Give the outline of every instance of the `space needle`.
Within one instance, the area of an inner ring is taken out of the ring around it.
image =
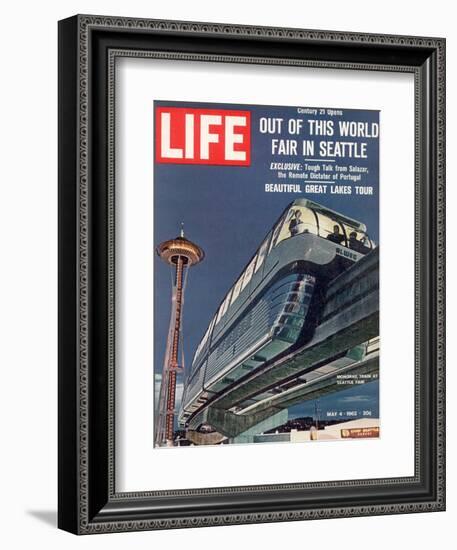
[[[172,267],[172,291],[170,323],[166,345],[166,351],[164,360],[157,412],[158,420],[156,424],[155,441],[155,446],[173,446],[177,373],[183,371],[183,361],[179,365],[179,353],[182,346],[182,313],[187,275],[188,269],[202,261],[205,255],[203,249],[189,240],[184,235],[183,224],[181,224],[180,235],[174,239],[165,241],[158,245],[156,251],[160,258]]]

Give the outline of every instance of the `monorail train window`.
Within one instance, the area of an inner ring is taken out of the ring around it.
[[[216,324],[219,323],[220,319],[224,316],[228,308],[230,301],[232,289],[231,289],[227,295],[219,308],[216,320]]]
[[[222,303],[219,308],[217,314],[216,320],[216,324],[218,324],[220,320],[223,315],[223,303]]]
[[[191,365],[191,373],[188,380],[190,381],[190,380],[195,372],[196,368],[196,360],[199,354],[199,348],[197,348],[194,354]]]
[[[287,313],[294,313],[300,315],[304,315],[306,310],[305,306],[300,303],[296,303],[292,302],[285,305],[284,311]]]
[[[252,277],[256,260],[256,257],[254,257],[249,264],[245,271],[241,288],[242,291],[247,286],[250,281]]]
[[[317,211],[316,210],[316,214],[318,218],[319,226],[319,234],[320,236],[333,242],[339,244],[346,246],[346,236],[342,225],[336,220]]]
[[[279,234],[276,241],[275,246],[285,239],[289,238],[302,233],[308,233],[317,234],[317,230],[316,219],[313,212],[308,208],[300,206],[294,206],[289,211],[284,222],[281,227]]]
[[[222,305],[221,312],[221,317],[225,314],[228,308],[230,302],[232,290],[232,288],[227,295]]]
[[[276,242],[279,234],[284,223],[286,219],[286,215],[283,215],[280,220],[274,229],[270,244],[269,251],[270,252],[275,245],[276,247]]]
[[[208,335],[209,337],[211,333],[215,324],[216,316],[214,316],[211,322],[209,328]]]
[[[210,328],[209,326],[203,337],[198,347],[198,354],[202,350],[206,343],[209,336]]]
[[[199,354],[201,350],[202,346],[203,339],[202,339],[196,349],[195,354],[193,359],[193,363],[194,363],[196,358]]]
[[[351,226],[345,225],[346,234],[348,239],[348,247],[353,250],[360,253],[365,254],[369,252],[372,248],[372,244],[366,233],[362,232]]]
[[[261,267],[263,263],[265,258],[269,240],[270,239],[270,235],[268,235],[262,244],[259,250],[257,257],[257,261],[255,267],[255,272],[257,272],[260,267]]]
[[[216,318],[214,317],[211,322],[197,349],[197,350],[196,354],[200,353],[200,352],[204,347],[206,344],[212,330]]]
[[[243,274],[238,280],[234,287],[232,296],[231,301],[231,305],[233,304],[239,295],[241,291],[241,287],[243,282]]]

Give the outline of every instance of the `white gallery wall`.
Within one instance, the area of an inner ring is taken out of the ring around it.
[[[45,0],[41,2],[10,2],[2,8],[1,109],[0,245],[2,254],[0,290],[1,357],[2,379],[0,405],[1,433],[0,478],[0,544],[5,548],[60,548],[148,548],[166,545],[170,548],[248,548],[255,545],[264,548],[316,546],[323,550],[329,548],[374,549],[398,546],[400,541],[418,549],[446,545],[446,539],[454,534],[453,519],[457,512],[457,475],[453,466],[457,458],[457,445],[452,435],[457,416],[457,400],[453,397],[457,383],[455,348],[451,345],[457,329],[455,280],[457,276],[457,247],[453,242],[453,211],[457,206],[457,189],[454,181],[453,164],[457,142],[453,127],[456,118],[457,76],[457,35],[454,24],[453,4],[444,0],[405,2],[386,0],[376,3],[351,0],[342,1],[308,2],[302,0],[258,1],[233,0],[229,2],[172,0],[167,1],[107,0],[53,2]],[[320,521],[97,536],[79,538],[56,529],[57,471],[57,56],[57,20],[77,13],[83,13],[297,27],[363,32],[445,36],[448,41],[448,176],[447,195],[449,232],[448,245],[448,427],[448,509],[447,513],[345,519]]]

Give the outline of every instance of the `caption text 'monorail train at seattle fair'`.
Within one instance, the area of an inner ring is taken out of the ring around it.
[[[274,411],[278,395],[288,391],[297,401],[296,388],[308,385],[350,364],[363,362],[374,348],[373,341],[379,336],[378,301],[378,249],[368,235],[364,224],[306,199],[297,199],[290,204],[273,227],[219,306],[195,352],[190,372],[186,380],[178,421],[191,440],[198,443],[219,442],[241,431]],[[320,394],[345,388],[328,383],[328,389],[321,385]],[[277,402],[276,408],[289,406],[294,400]],[[339,332],[345,335],[345,341],[336,340]],[[355,301],[358,305],[357,313],[351,313]],[[325,337],[329,344],[323,347],[320,343]],[[344,311],[349,312],[343,320]]]

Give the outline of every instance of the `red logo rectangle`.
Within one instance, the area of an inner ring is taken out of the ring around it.
[[[251,120],[249,111],[218,109],[206,109],[171,107],[155,107],[155,158],[157,163],[249,166],[251,159],[250,150]]]

